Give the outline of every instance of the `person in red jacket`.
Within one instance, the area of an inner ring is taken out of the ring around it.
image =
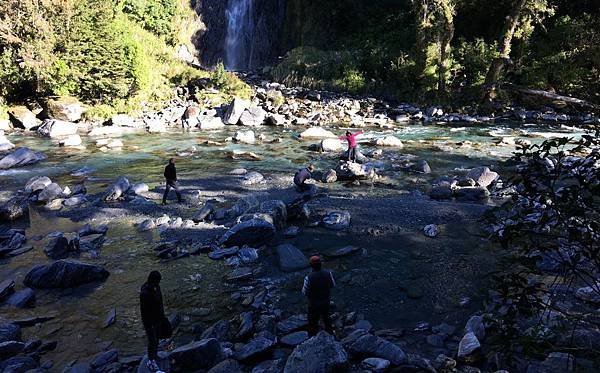
[[[347,130],[345,136],[338,137],[342,140],[346,140],[348,143],[348,161],[355,161],[356,159],[356,154],[357,142],[356,138],[364,132],[360,131],[354,133],[354,134]]]

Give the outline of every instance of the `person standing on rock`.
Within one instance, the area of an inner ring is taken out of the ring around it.
[[[325,326],[325,331],[333,335],[333,329],[330,314],[330,294],[331,288],[335,287],[335,281],[331,272],[327,270],[322,270],[322,262],[320,256],[313,256],[308,260],[313,271],[305,277],[302,292],[308,299],[308,331],[310,336],[317,335],[319,320],[322,319]]]
[[[175,158],[169,158],[169,164],[165,168],[164,172],[164,176],[166,180],[166,186],[162,202],[163,205],[166,205],[166,201],[170,190],[172,187],[175,191],[179,202],[183,202],[179,188],[177,184],[177,179],[175,163]]]
[[[345,136],[338,137],[340,138],[338,139],[345,140],[348,142],[348,148],[347,152],[348,157],[348,161],[356,161],[357,142],[356,138],[364,132],[360,131],[353,133],[349,132],[351,131],[346,131]]]
[[[308,191],[310,189],[310,185],[306,184],[305,181],[312,178],[312,172],[314,171],[314,167],[311,163],[307,167],[299,170],[296,173],[294,177],[294,183],[299,191],[302,192]]]
[[[140,309],[142,321],[148,340],[147,352],[148,356],[147,366],[151,371],[156,372],[160,371],[157,361],[158,357],[158,348],[162,325],[166,319],[164,313],[163,300],[161,290],[159,284],[161,280],[161,274],[157,271],[152,271],[149,275],[146,283],[143,284],[140,291]]]

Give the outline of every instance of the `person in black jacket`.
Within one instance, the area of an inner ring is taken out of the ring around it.
[[[175,164],[175,158],[169,158],[169,164],[165,168],[164,172],[164,176],[166,180],[166,186],[163,198],[162,204],[166,206],[167,195],[172,187],[175,191],[179,202],[183,202],[179,188],[177,184],[177,178]]]
[[[142,285],[140,292],[140,307],[142,322],[147,336],[148,342],[147,352],[148,354],[148,368],[155,372],[160,370],[157,363],[159,338],[159,331],[161,324],[165,318],[162,295],[159,284],[161,280],[161,274],[157,271],[153,271],[149,274],[147,282]]]
[[[323,319],[326,332],[333,334],[333,329],[330,317],[330,292],[331,288],[335,287],[335,281],[331,272],[326,270],[322,270],[322,264],[320,256],[312,256],[309,261],[313,271],[305,277],[302,292],[308,299],[308,331],[310,336],[317,335],[319,319]]]
[[[308,167],[298,170],[295,175],[293,181],[297,188],[300,192],[304,192],[310,189],[310,186],[307,184],[305,184],[306,180],[311,179],[312,177],[312,173],[314,170],[314,166],[311,164],[309,164]]]

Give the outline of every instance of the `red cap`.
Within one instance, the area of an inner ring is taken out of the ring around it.
[[[320,256],[316,255],[310,257],[309,262],[311,265],[315,264],[319,264],[321,263],[321,259]]]

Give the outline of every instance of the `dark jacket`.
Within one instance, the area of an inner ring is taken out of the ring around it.
[[[164,313],[163,301],[160,286],[153,286],[147,283],[141,286],[140,295],[140,310],[143,324],[145,328],[151,328],[157,326],[162,321],[165,316]]]
[[[176,171],[175,164],[173,164],[170,163],[165,167],[164,176],[167,181],[177,181]]]
[[[317,270],[319,271],[314,271],[305,277],[302,293],[307,296],[311,305],[315,306],[328,305],[330,301],[330,292],[331,288],[335,287],[335,281],[331,272],[326,270]]]
[[[311,173],[310,172],[307,168],[302,168],[304,169],[301,169],[295,174],[294,181],[295,184],[298,185],[304,184],[304,182],[312,177]]]

